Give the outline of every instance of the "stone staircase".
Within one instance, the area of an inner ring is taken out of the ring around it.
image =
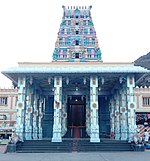
[[[52,142],[49,140],[31,140],[25,141],[19,145],[19,144],[17,145],[16,152],[19,153],[52,153],[77,152],[89,152],[108,151],[132,151],[134,150],[131,145],[126,141],[119,141],[107,139],[103,139],[100,143],[90,143],[89,139],[69,139],[67,140],[63,140],[63,142],[57,143]]]
[[[118,140],[118,141],[116,140],[104,139],[99,143],[92,143],[88,141],[90,140],[79,140],[78,143],[78,148],[77,148],[78,150],[76,151],[81,152],[87,152],[102,151],[133,151],[133,149],[131,145],[132,144],[130,144],[126,141],[122,141]]]
[[[19,153],[57,153],[72,152],[72,142],[71,140],[67,140],[62,142],[57,142],[59,143],[52,142],[49,140],[29,140],[27,141],[27,140],[25,141],[19,145],[17,145],[16,152]]]
[[[78,140],[76,139],[74,140],[73,141],[72,152],[77,152],[78,150]]]

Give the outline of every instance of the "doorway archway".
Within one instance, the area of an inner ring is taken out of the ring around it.
[[[86,136],[86,101],[85,97],[81,96],[69,96],[68,99],[68,111],[67,109],[68,114],[68,118],[67,123],[68,121],[68,126],[69,136],[67,137],[74,138],[85,138]]]

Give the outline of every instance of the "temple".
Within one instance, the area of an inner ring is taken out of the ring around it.
[[[55,45],[52,62],[39,63],[27,62],[20,62],[18,67],[13,67],[1,72],[7,77],[12,80],[14,85],[18,86],[17,117],[17,124],[15,130],[22,140],[29,140],[48,139],[54,142],[61,142],[67,138],[89,138],[91,142],[100,142],[101,138],[106,137],[112,137],[116,140],[126,140],[131,141],[132,137],[136,131],[136,125],[135,112],[137,105],[134,95],[134,88],[141,85],[143,76],[149,75],[150,71],[139,66],[136,66],[132,63],[108,63],[102,61],[102,56],[91,15],[91,6],[87,7],[76,7],[72,6],[68,7],[63,6],[63,15],[62,20]]]

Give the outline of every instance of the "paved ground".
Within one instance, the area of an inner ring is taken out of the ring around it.
[[[101,153],[96,153],[98,152],[92,153],[94,152],[88,153],[75,153],[77,152],[71,153],[40,153],[24,153],[18,154],[20,153],[14,153],[0,154],[0,161],[150,161],[150,151],[145,151],[147,152],[113,152],[107,153],[109,152]]]

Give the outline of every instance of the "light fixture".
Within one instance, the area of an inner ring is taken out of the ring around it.
[[[75,90],[78,91],[78,87],[76,87]]]
[[[30,85],[32,85],[33,81],[33,77],[31,75],[30,77]]]
[[[104,83],[104,77],[101,77],[101,82],[103,86]]]
[[[86,77],[84,77],[83,80],[84,86],[86,83]]]
[[[67,76],[66,81],[67,86],[69,83],[69,78]]]
[[[98,90],[101,91],[101,87],[99,87]]]
[[[75,99],[76,102],[79,100]]]
[[[51,77],[48,77],[48,84],[51,84]]]

